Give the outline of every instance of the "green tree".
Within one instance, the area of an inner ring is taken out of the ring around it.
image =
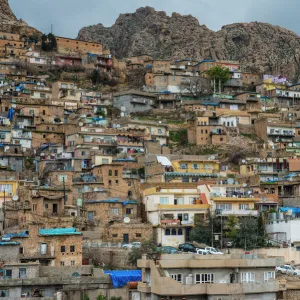
[[[143,241],[140,248],[132,248],[129,253],[128,256],[128,262],[133,266],[137,266],[137,260],[142,258],[142,255],[146,254],[149,259],[153,259],[155,256],[156,251],[157,253],[157,247],[155,243],[154,243],[152,239]]]
[[[220,86],[222,90],[224,85],[230,78],[230,73],[228,68],[224,68],[220,65],[215,65],[217,66],[213,67],[206,72],[207,74],[214,82],[216,90],[218,90],[219,86]]]
[[[202,243],[208,245],[212,245],[212,238],[214,237],[213,233],[220,233],[221,231],[221,219],[213,215],[209,212],[208,213],[207,218],[206,220],[200,219],[196,219],[195,222],[195,226],[192,230],[190,235],[190,239],[195,242]],[[216,247],[220,246],[218,241],[214,241],[213,245]]]
[[[90,299],[87,293],[84,293],[83,298],[81,299],[86,300],[90,300]]]
[[[238,217],[231,215],[229,217],[228,215],[226,222],[225,220],[224,229],[225,233],[224,234],[225,236],[230,238],[233,242],[235,240],[238,233],[238,225],[239,221]]]
[[[107,297],[102,295],[101,293],[97,298],[96,300],[107,300]]]
[[[47,34],[49,35],[43,34],[42,37],[42,42],[41,47],[43,51],[56,51],[57,49],[57,42],[55,36],[51,33]]]
[[[111,297],[110,300],[122,300],[122,297]]]

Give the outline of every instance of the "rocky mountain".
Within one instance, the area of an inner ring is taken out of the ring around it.
[[[21,34],[30,35],[38,32],[37,30],[31,27],[25,22],[21,19],[18,20],[12,11],[8,2],[8,0],[1,0],[0,3],[0,31],[15,33]]]
[[[106,28],[101,24],[85,27],[78,33],[78,39],[101,42],[107,47],[118,57],[129,57],[133,55],[144,54],[152,55],[157,58],[177,58],[192,57],[198,60],[210,58],[220,60],[224,59],[239,60],[246,71],[280,73],[295,77],[295,81],[300,75],[300,39],[295,33],[281,27],[259,22],[247,23],[238,23],[225,26],[219,31],[215,32],[200,24],[196,18],[190,15],[183,16],[177,13],[167,16],[165,12],[157,11],[150,7],[138,8],[135,13],[121,14],[112,27]]]

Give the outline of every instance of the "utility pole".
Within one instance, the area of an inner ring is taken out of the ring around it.
[[[63,176],[63,186],[64,200],[64,205],[66,205],[66,197],[65,184],[65,179]]]
[[[3,222],[3,232],[5,228],[5,221],[6,213],[5,209],[6,201],[6,191],[4,188],[4,196],[3,211],[3,219],[4,217]]]
[[[211,246],[214,247],[213,243],[214,235],[214,231],[213,233],[214,229],[213,218],[213,216],[211,221],[212,223],[212,239]]]

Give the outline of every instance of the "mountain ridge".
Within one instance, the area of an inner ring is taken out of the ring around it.
[[[115,23],[110,27],[104,27],[101,23],[82,28],[78,34],[78,39],[101,42],[119,58],[143,54],[148,54],[158,58],[168,58],[177,59],[189,57],[199,60],[208,58],[219,60],[240,60],[243,69],[250,72],[267,73],[281,73],[299,80],[300,74],[300,37],[292,31],[279,26],[261,22],[237,23],[225,25],[218,31],[211,30],[205,25],[199,23],[198,19],[190,15],[181,15],[173,12],[169,17],[164,11],[157,11],[151,7],[143,7],[138,9],[133,13],[120,14]]]

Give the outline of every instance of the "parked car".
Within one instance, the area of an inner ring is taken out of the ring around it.
[[[122,248],[126,250],[129,249],[136,248],[140,248],[141,246],[141,242],[131,242],[133,243],[124,244],[123,243]]]
[[[204,249],[198,249],[197,252],[197,254],[202,255],[210,255],[210,252]]]
[[[157,248],[157,252],[164,254],[177,254],[179,253],[178,249],[174,248],[176,247],[168,246],[164,246]]]
[[[198,248],[196,248],[193,244],[189,243],[183,243],[185,244],[180,244],[178,248],[178,250],[182,251],[183,252],[190,252],[197,253]]]
[[[205,251],[206,250],[211,254],[216,255],[220,255],[224,254],[224,253],[215,248],[211,247],[205,247]]]
[[[275,269],[275,271],[283,274],[290,274],[297,275],[293,273],[295,273],[300,270],[296,270],[293,266],[287,265],[280,265],[282,266],[277,266]]]

